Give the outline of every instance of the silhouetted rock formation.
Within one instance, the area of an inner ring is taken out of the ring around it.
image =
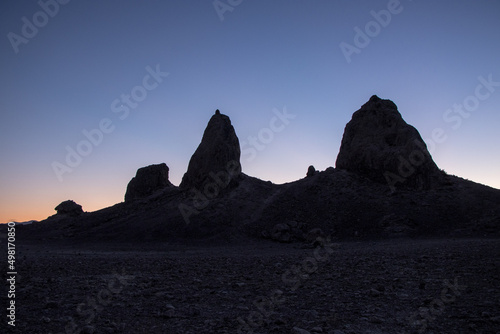
[[[69,216],[74,217],[81,215],[83,213],[82,206],[78,204],[71,200],[61,202],[58,206],[55,207],[55,211],[56,210],[58,215],[65,215]]]
[[[307,172],[306,177],[310,177],[314,176],[317,172],[314,166],[313,167],[312,165],[308,167],[308,171]]]
[[[155,192],[162,189],[173,186],[169,179],[169,167],[164,163],[153,165],[143,167],[138,169],[135,177],[133,177],[127,186],[127,190],[125,196],[125,202],[140,198],[143,198],[151,195]]]
[[[164,164],[150,166],[139,169],[127,188],[126,202],[93,212],[82,214],[81,206],[71,201],[63,202],[56,209],[59,214],[49,217],[45,222],[34,223],[19,230],[23,239],[63,241],[71,238],[70,242],[93,240],[108,244],[110,240],[123,241],[129,246],[131,241],[138,242],[192,240],[215,242],[238,241],[251,237],[264,238],[280,242],[314,242],[318,236],[339,239],[362,239],[434,236],[500,236],[500,190],[494,189],[439,172],[417,130],[404,121],[393,102],[374,96],[352,115],[352,119],[346,126],[337,162],[337,168],[330,167],[323,171],[316,171],[312,165],[308,169],[307,176],[296,181],[278,185],[249,176],[241,172],[239,142],[229,118],[218,111],[211,117],[199,146],[193,155],[181,184],[182,188],[174,187],[168,180],[168,167]],[[398,190],[397,196],[387,190]]]
[[[190,160],[187,171],[184,175],[180,187],[181,189],[194,188],[203,191],[205,185],[211,183],[216,184],[219,188],[223,188],[228,185],[230,181],[241,174],[240,156],[241,154],[239,141],[234,129],[228,116],[221,114],[218,109],[211,118],[205,130],[200,144]]]
[[[387,183],[393,191],[400,187],[419,189],[425,189],[431,187],[435,178],[441,175],[418,131],[412,126],[405,122],[398,111],[397,107],[391,100],[383,100],[374,95],[359,110],[354,113],[350,122],[346,125],[339,153],[336,162],[336,167],[360,174],[378,182]]]

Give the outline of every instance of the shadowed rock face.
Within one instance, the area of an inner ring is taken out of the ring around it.
[[[82,206],[78,204],[71,200],[67,200],[67,201],[62,202],[54,209],[56,210],[58,215],[65,215],[69,216],[74,217],[81,215],[83,213]]]
[[[400,187],[420,189],[429,189],[441,174],[419,133],[414,127],[406,123],[402,118],[395,104],[389,100],[384,100],[374,95],[359,110],[354,113],[350,122],[346,125],[339,153],[336,162],[336,167],[361,174],[375,181],[387,183],[393,191]]]
[[[148,196],[161,189],[173,186],[169,180],[169,167],[164,163],[148,166],[138,169],[135,177],[129,182],[125,196],[125,202],[139,198],[143,198]]]
[[[281,242],[314,241],[318,237],[330,236],[341,239],[360,239],[433,236],[500,236],[500,190],[491,188],[441,173],[432,160],[417,130],[404,121],[393,102],[374,96],[354,114],[346,126],[337,162],[337,168],[330,167],[323,171],[316,171],[313,165],[308,168],[307,176],[296,181],[278,185],[243,174],[239,165],[240,153],[239,143],[229,118],[217,111],[210,120],[198,148],[192,157],[182,182],[183,190],[171,185],[168,179],[168,168],[165,164],[149,166],[139,169],[127,188],[126,202],[96,211],[83,214],[80,206],[71,201],[61,203],[56,209],[58,213],[45,221],[27,226],[22,240],[59,240],[62,244],[78,241],[98,240],[106,244],[110,241],[124,242],[128,248],[131,241],[160,242],[163,248],[165,241],[176,243],[181,240],[216,242],[238,242],[247,238],[264,238]],[[405,188],[396,197],[387,190]],[[419,191],[428,187],[432,187],[432,191]],[[139,201],[130,198],[145,198]],[[81,215],[73,218],[72,213]]]
[[[190,160],[187,171],[184,175],[180,187],[181,189],[194,188],[201,190],[209,182],[214,182],[220,187],[224,187],[233,179],[241,174],[240,157],[241,154],[239,141],[234,129],[228,116],[221,114],[218,109],[210,120],[205,130],[200,144]]]

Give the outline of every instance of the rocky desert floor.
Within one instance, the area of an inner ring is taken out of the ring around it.
[[[285,333],[500,333],[500,239],[464,239],[368,241],[337,242],[326,239],[311,245],[254,241],[228,245],[182,246],[169,244],[141,245],[69,245],[61,246],[18,243],[16,299],[16,327],[7,326],[4,314],[2,327],[16,333]]]

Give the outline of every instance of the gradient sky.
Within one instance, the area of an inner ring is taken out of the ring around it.
[[[44,0],[51,15],[43,14],[41,5],[35,1],[1,1],[0,8],[0,118],[0,222],[42,219],[55,213],[54,206],[69,198],[82,205],[85,211],[93,211],[123,201],[127,184],[139,167],[164,162],[170,167],[170,179],[177,186],[215,108],[230,116],[243,149],[242,164],[244,173],[277,183],[289,182],[304,177],[310,164],[321,170],[334,166],[345,126],[352,114],[374,94],[394,101],[405,120],[417,128],[431,149],[435,162],[447,172],[500,189],[500,132],[500,1],[494,1],[347,1],[307,1],[221,0],[217,12],[213,1],[94,0],[84,1],[72,0],[56,9],[53,0]],[[53,168],[54,161],[66,165],[67,147],[77,150],[78,144],[87,155],[59,179]],[[89,148],[80,143],[86,139],[84,132],[101,127],[108,131]],[[274,121],[275,113],[284,111],[296,117],[284,123]],[[446,138],[434,146],[431,134],[438,128]],[[259,149],[252,154],[248,138],[260,136]],[[158,68],[163,73],[157,82],[147,74]],[[357,50],[346,57],[341,47],[348,44]],[[453,106],[465,104],[470,111],[456,112]],[[132,93],[138,100],[120,101],[123,95]],[[34,22],[39,25],[36,33],[28,26]],[[482,81],[494,82],[487,87],[478,87]],[[268,131],[272,121],[277,132]],[[368,35],[368,42],[358,31]]]

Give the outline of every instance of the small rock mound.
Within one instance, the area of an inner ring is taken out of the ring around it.
[[[307,172],[306,177],[311,177],[318,173],[317,172],[314,166],[312,165],[308,167],[308,171]]]
[[[239,141],[234,129],[228,116],[222,114],[217,109],[215,113],[211,118],[205,130],[200,144],[190,160],[187,171],[184,175],[180,185],[180,189],[195,188],[203,191],[204,186],[208,184],[216,184],[219,188],[223,188],[228,185],[231,181],[241,174],[240,156],[241,154]]]
[[[135,177],[133,177],[127,186],[125,197],[125,201],[127,202],[135,199],[142,198],[152,195],[156,191],[169,187],[173,187],[172,183],[169,180],[169,167],[164,163],[153,165],[143,167],[138,169]]]
[[[287,243],[294,241],[300,241],[304,240],[304,234],[305,224],[294,221],[289,221],[285,223],[279,223],[273,226],[270,231],[264,230],[261,235],[265,238],[280,242]]]
[[[428,151],[425,143],[416,129],[405,122],[398,111],[397,107],[391,100],[383,100],[375,95],[358,110],[354,113],[350,122],[346,125],[339,153],[336,162],[336,167],[363,175],[375,181],[388,184],[393,192],[399,187],[418,189],[426,189],[431,187],[433,183],[441,174]]]
[[[81,215],[83,213],[82,206],[76,203],[72,200],[62,201],[58,206],[55,207],[56,212],[57,210],[57,215],[65,215],[69,216],[74,217]]]

